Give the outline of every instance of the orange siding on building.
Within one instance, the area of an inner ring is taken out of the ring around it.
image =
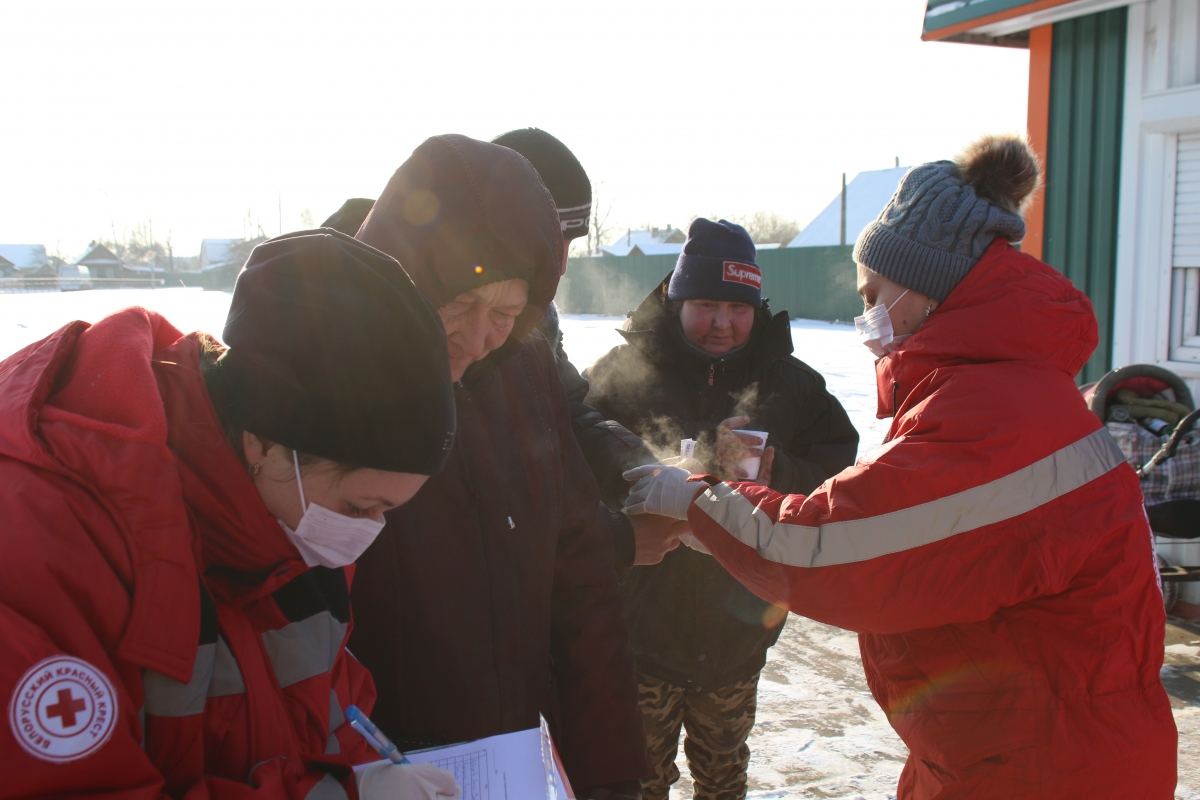
[[[1052,55],[1053,25],[1044,25],[1030,30],[1030,53],[1027,128],[1031,144],[1045,168],[1049,131],[1051,60]],[[1044,202],[1045,192],[1043,187],[1036,193],[1025,215],[1027,230],[1026,237],[1022,244],[1022,251],[1038,258],[1042,258],[1044,229]]]

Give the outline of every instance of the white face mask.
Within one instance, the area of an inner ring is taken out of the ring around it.
[[[297,453],[293,450],[293,459],[303,512],[302,519],[294,531],[281,521],[279,523],[308,566],[324,566],[330,568],[339,568],[353,563],[371,544],[385,525],[386,521],[351,517],[337,513],[318,505],[306,503],[299,469]]]
[[[893,350],[909,335],[903,335],[896,338],[893,334],[893,328],[889,313],[891,308],[895,306],[910,290],[906,289],[893,303],[887,306],[880,304],[874,306],[862,315],[855,318],[855,326],[864,345],[879,359]]]

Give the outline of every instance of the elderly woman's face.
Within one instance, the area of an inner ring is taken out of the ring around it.
[[[482,359],[505,342],[512,330],[516,319],[525,308],[528,298],[528,284],[525,280],[511,279],[485,285],[457,297],[439,310],[447,338],[452,380],[459,381],[471,364]]]
[[[857,264],[857,290],[864,302],[864,310],[868,310],[879,304],[888,307],[894,335],[898,336],[912,334],[924,323],[927,317],[938,305],[938,301],[911,290],[905,293],[905,287],[878,274],[861,264]]]
[[[700,299],[685,301],[679,315],[685,337],[689,343],[711,355],[723,355],[743,345],[749,337],[753,326],[755,308],[749,304]]]

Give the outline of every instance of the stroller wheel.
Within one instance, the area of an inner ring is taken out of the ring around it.
[[[1165,610],[1168,613],[1172,610],[1179,598],[1179,587],[1177,583],[1173,582],[1165,582],[1160,579],[1160,586],[1162,590]],[[1159,569],[1166,567],[1173,566],[1160,553],[1157,558]]]

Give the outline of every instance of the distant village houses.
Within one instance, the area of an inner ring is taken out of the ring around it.
[[[642,230],[629,230],[610,244],[600,247],[601,255],[617,256],[662,255],[677,255],[681,253],[683,245],[686,240],[686,232],[668,225],[665,229],[653,228]]]
[[[43,244],[0,244],[0,291],[49,291],[131,286],[191,286],[220,291],[232,290],[236,278],[253,248],[266,237],[247,239],[202,239],[199,256],[181,256],[149,250],[136,260],[122,257],[108,242],[92,241],[77,258],[69,261],[47,253]]]

